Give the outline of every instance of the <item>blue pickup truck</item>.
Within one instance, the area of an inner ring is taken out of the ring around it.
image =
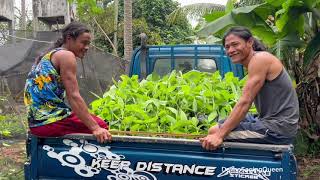
[[[31,135],[27,144],[27,152],[28,158],[25,164],[25,179],[96,179],[119,180],[185,180],[194,179],[198,180],[215,179],[249,179],[272,180],[295,180],[297,176],[297,166],[292,145],[276,145],[226,142],[218,149],[214,151],[203,150],[198,140],[180,138],[152,137],[114,135],[112,142],[102,144],[97,142],[92,135],[72,134],[63,137],[51,138],[36,137]],[[129,75],[138,75],[142,79],[152,72],[156,72],[161,75],[167,74],[173,70],[186,71],[194,69],[201,71],[212,72],[219,70],[222,76],[226,73],[231,71],[241,79],[244,75],[243,66],[232,64],[221,45],[180,45],[178,46],[143,46],[134,51],[130,67]]]

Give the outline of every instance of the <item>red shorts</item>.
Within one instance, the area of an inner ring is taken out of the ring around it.
[[[72,113],[71,115],[64,119],[53,123],[41,126],[30,128],[31,133],[38,136],[47,137],[53,137],[62,136],[67,134],[78,133],[92,134],[92,131],[74,114],[76,113]],[[99,126],[103,128],[108,129],[108,127],[107,123],[98,117],[93,115],[92,114],[93,119],[97,122]]]

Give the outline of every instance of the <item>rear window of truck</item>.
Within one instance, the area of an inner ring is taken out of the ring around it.
[[[217,67],[216,63],[214,59],[198,59],[197,63],[195,65],[195,59],[181,58],[176,58],[175,61],[174,65],[174,69],[177,71],[182,71],[180,72],[185,73],[189,71],[194,69],[198,70],[202,72],[209,72],[213,73],[213,72],[217,71]],[[171,59],[157,59],[155,62],[153,72],[155,72],[161,76],[163,76],[171,72]]]

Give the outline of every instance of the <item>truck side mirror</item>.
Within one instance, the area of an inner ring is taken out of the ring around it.
[[[141,33],[139,36],[141,40],[141,46],[140,63],[140,74],[139,79],[141,80],[146,78],[147,72],[147,49],[148,51],[147,44],[147,35],[145,33]]]
[[[139,36],[141,40],[141,48],[146,48],[147,44],[147,38],[148,38],[146,34],[145,33],[141,33]]]

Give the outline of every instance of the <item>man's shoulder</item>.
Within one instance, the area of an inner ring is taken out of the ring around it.
[[[61,49],[63,50],[60,50],[56,52],[52,55],[52,60],[58,63],[55,64],[59,64],[59,66],[63,64],[75,64],[76,57],[75,57],[74,53],[70,52],[72,51],[65,50]]]
[[[270,53],[265,51],[260,51],[262,52],[256,52],[252,58],[251,59],[248,65],[248,72],[251,73],[255,72],[258,73],[267,73],[268,71],[268,70],[275,60],[277,60],[277,58]]]
[[[73,52],[66,50],[62,49],[58,51],[53,54],[53,58],[54,57],[58,59],[68,59],[72,58],[70,59],[75,59],[75,56]]]
[[[258,52],[255,52],[255,56],[254,54],[253,58],[262,59],[260,58],[265,59],[277,59],[277,57],[270,53],[266,51],[262,51]]]
[[[62,69],[66,69],[64,68],[71,69],[75,68],[76,64],[76,59],[74,54],[70,51],[62,49],[62,50],[57,51],[52,55],[51,60],[54,65],[59,72],[61,68]]]
[[[279,62],[280,61],[277,57],[270,53],[266,51],[262,51],[260,52],[256,52],[254,56],[252,58],[251,62],[254,62],[249,64],[253,65],[257,66],[256,65],[266,66],[271,64],[275,62]]]

